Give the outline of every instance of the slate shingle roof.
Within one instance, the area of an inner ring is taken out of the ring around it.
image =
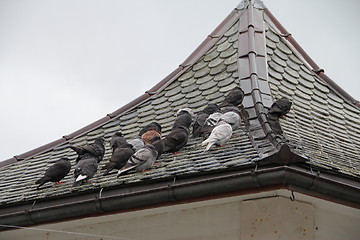
[[[82,193],[108,187],[125,187],[129,184],[146,184],[146,181],[164,179],[181,175],[192,175],[246,166],[252,166],[277,152],[283,144],[289,144],[293,152],[307,161],[309,165],[327,169],[359,178],[360,174],[359,140],[360,136],[360,111],[335,89],[316,74],[308,63],[286,38],[282,35],[274,21],[267,15],[263,5],[256,1],[251,3],[244,1],[237,7],[183,64],[166,78],[139,98],[93,124],[48,145],[17,157],[18,161],[12,160],[0,169],[0,187],[2,191],[0,198],[0,205],[5,205]],[[102,170],[98,172],[89,184],[72,188],[73,177],[71,173],[64,179],[65,184],[36,191],[35,180],[41,176],[49,165],[61,157],[71,158],[73,172],[76,155],[68,146],[90,143],[97,137],[104,136],[107,144],[105,156],[99,167],[103,166],[112,153],[108,141],[116,131],[121,131],[127,139],[133,138],[145,124],[155,120],[163,126],[163,136],[169,131],[173,121],[175,112],[182,107],[190,107],[196,112],[202,110],[207,103],[220,103],[228,91],[239,84],[245,93],[242,112],[243,122],[241,128],[237,130],[227,146],[204,153],[200,138],[191,139],[179,155],[164,154],[149,172],[128,174],[117,179],[114,175],[102,176]],[[267,119],[267,111],[275,99],[284,96],[292,100],[293,106],[286,120],[281,120],[284,136],[275,135]]]

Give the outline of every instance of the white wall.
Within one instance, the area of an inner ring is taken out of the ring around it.
[[[209,240],[228,239],[271,239],[309,239],[324,240],[347,239],[359,239],[360,233],[360,210],[295,193],[295,202],[289,199],[291,193],[286,190],[279,190],[270,192],[212,200],[191,203],[157,208],[84,219],[60,223],[37,226],[35,228],[100,235],[103,237],[88,236],[46,231],[24,230],[16,230],[0,232],[0,239],[23,240],[27,239],[46,240],[75,239],[80,240],[105,239],[114,239],[105,236],[112,236],[121,239],[128,239],[137,240],[144,239],[149,240],[154,239],[158,240],[165,239],[205,239]]]

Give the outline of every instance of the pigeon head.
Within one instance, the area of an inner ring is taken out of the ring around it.
[[[203,112],[210,115],[211,114],[216,112],[220,112],[221,111],[217,104],[209,104],[208,106],[204,108]]]
[[[176,114],[176,116],[179,116],[184,114],[188,114],[193,117],[194,115],[193,110],[189,108],[182,108],[184,109],[179,109]]]
[[[117,132],[113,135],[120,137],[123,137],[123,134],[121,132]]]
[[[270,115],[271,114],[274,114],[278,116],[280,118],[285,118],[285,115],[290,111],[292,104],[292,103],[288,98],[284,97],[283,98],[276,100],[272,105],[269,110]]]
[[[105,140],[104,139],[103,137],[100,137],[96,138],[94,142],[98,144],[103,144]]]

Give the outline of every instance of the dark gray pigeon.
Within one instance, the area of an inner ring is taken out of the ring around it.
[[[288,98],[284,97],[283,98],[276,100],[272,105],[269,110],[269,114],[271,114],[275,115],[279,118],[285,118],[286,114],[290,111],[292,103]]]
[[[268,120],[271,127],[274,132],[278,135],[282,135],[283,133],[279,120],[279,118],[283,118],[284,119],[286,118],[286,114],[290,111],[292,103],[288,98],[282,97],[284,98],[279,99],[273,103],[269,110],[268,115]]]
[[[123,136],[121,132],[116,132],[112,137],[110,141],[110,145],[112,149],[112,153],[114,153],[115,149],[118,148],[125,146],[127,143],[126,139]]]
[[[82,158],[77,162],[74,173],[75,182],[74,180],[73,186],[77,186],[81,185],[86,181],[94,176],[97,171],[98,165],[98,158],[97,158],[90,154],[86,153],[87,154],[82,155]]]
[[[182,108],[184,109],[179,109],[176,114],[176,118],[173,124],[172,129],[174,129],[180,126],[184,126],[187,128],[189,128],[191,126],[192,122],[193,115],[194,115],[192,110],[189,108]]]
[[[121,147],[116,148],[114,152],[108,162],[101,168],[102,170],[106,169],[105,173],[103,174],[104,176],[110,174],[108,173],[114,169],[120,169],[125,166],[125,165],[130,157],[134,154],[133,146],[130,144],[128,144]]]
[[[164,141],[163,139],[159,139],[155,141],[151,144],[155,147],[156,152],[157,150],[158,156],[157,154],[157,159],[160,158],[160,157],[164,151],[165,146]]]
[[[242,102],[244,98],[244,94],[243,90],[239,87],[234,87],[226,96],[223,102],[219,105],[220,107],[231,106],[237,106],[242,103]]]
[[[96,158],[99,163],[102,160],[105,153],[104,140],[104,138],[100,137],[95,139],[94,143],[83,146],[70,146],[71,149],[75,151],[78,155],[76,162],[78,162],[81,158],[82,160],[83,155],[88,154],[89,154]]]
[[[118,173],[117,177],[118,177],[122,174],[133,169],[137,170],[138,171],[143,171],[149,169],[154,163],[158,155],[157,151],[156,151],[154,146],[150,144],[146,144],[145,146],[137,151],[130,157],[125,166],[118,171]]]
[[[187,143],[189,135],[189,129],[186,127],[182,125],[179,126],[171,131],[163,140],[164,144],[164,151],[162,152],[170,152],[175,153],[181,150]]]
[[[209,115],[216,112],[220,112],[220,108],[215,104],[210,104],[206,107],[196,115],[192,128],[193,129],[192,134],[193,137],[198,137],[202,136],[202,127],[204,126],[205,122]]]
[[[142,137],[141,136],[148,131],[153,130],[157,131],[160,135],[161,134],[162,128],[160,124],[156,122],[152,122],[148,124],[141,129],[138,135],[138,136]]]
[[[52,182],[59,183],[59,181],[65,177],[69,172],[71,168],[71,163],[70,163],[68,158],[62,158],[52,165],[45,171],[44,176],[36,181],[35,183],[40,185],[36,188],[38,189],[43,185],[48,182]]]

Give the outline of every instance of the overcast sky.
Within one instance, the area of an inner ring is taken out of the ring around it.
[[[177,68],[234,8],[239,4],[241,0],[138,0],[134,1],[104,0],[0,0],[0,107],[1,111],[0,126],[0,160],[4,160],[41,146],[73,132],[99,119],[123,106],[149,89]],[[360,16],[359,12],[360,0],[337,1],[321,0],[265,0],[264,3],[276,17],[320,67],[324,69],[326,74],[356,99],[360,99],[359,59],[360,53]]]

